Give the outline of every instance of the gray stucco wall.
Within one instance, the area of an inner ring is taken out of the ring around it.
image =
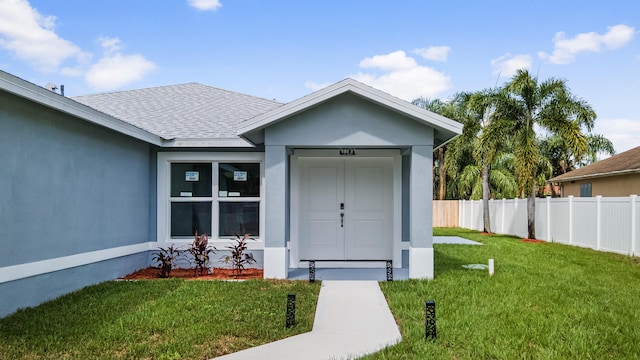
[[[155,195],[154,152],[150,145],[4,92],[0,92],[0,241],[0,268],[15,265],[93,251],[146,242],[153,238],[155,213]],[[79,269],[75,272],[68,270],[37,276],[45,280],[27,278],[0,284],[0,315],[12,310],[10,304],[33,304],[91,283],[124,274],[133,267],[145,267],[148,263],[148,256],[144,254],[126,262],[128,266],[99,274]],[[50,286],[41,286],[46,281]]]
[[[343,94],[320,105],[271,126],[265,129],[265,145],[306,146],[353,146],[386,147],[417,145],[433,145],[433,129],[405,116],[372,103],[352,94]]]
[[[10,282],[0,283],[0,318],[8,315],[19,309],[36,306],[45,301],[50,300],[87,286],[114,279],[145,266],[140,266],[148,261],[148,254],[144,252],[127,256],[94,263],[87,265],[30,277]]]

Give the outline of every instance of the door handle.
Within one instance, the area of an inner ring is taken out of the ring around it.
[[[340,203],[340,209],[341,225],[342,229],[344,226],[344,215],[345,217],[344,208],[344,203]]]

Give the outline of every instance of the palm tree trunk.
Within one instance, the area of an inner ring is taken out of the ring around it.
[[[443,200],[445,199],[446,191],[446,170],[444,162],[444,147],[440,147],[438,150],[439,173],[439,200]]]
[[[534,186],[529,195],[527,199],[527,210],[528,224],[527,222],[528,228],[528,234],[527,239],[536,239],[535,228],[535,201],[536,199],[535,194],[536,190]]]
[[[489,206],[489,169],[488,165],[484,165],[482,169],[482,173],[483,205],[483,211],[484,233],[491,233],[490,217]]]

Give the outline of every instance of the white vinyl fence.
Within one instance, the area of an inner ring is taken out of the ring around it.
[[[554,242],[631,255],[640,255],[640,202],[635,194],[628,197],[594,197],[540,198],[536,199],[536,239]],[[490,200],[489,204],[491,229],[494,233],[519,236],[523,238],[527,236],[527,199]],[[472,201],[460,200],[459,215],[460,227],[483,231],[483,213],[481,200]]]

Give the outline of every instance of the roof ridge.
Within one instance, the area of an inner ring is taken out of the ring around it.
[[[199,86],[204,87],[226,93],[244,97],[258,99],[274,103],[281,104],[285,104],[274,99],[270,99],[263,97],[230,90],[206,84],[195,82],[188,82],[179,84],[165,85],[155,86],[143,88],[124,90],[97,93],[81,95],[69,97],[73,99],[80,98],[85,98],[99,96],[105,96],[121,94],[128,93],[134,93],[158,89],[165,89],[182,87],[191,86]]]

